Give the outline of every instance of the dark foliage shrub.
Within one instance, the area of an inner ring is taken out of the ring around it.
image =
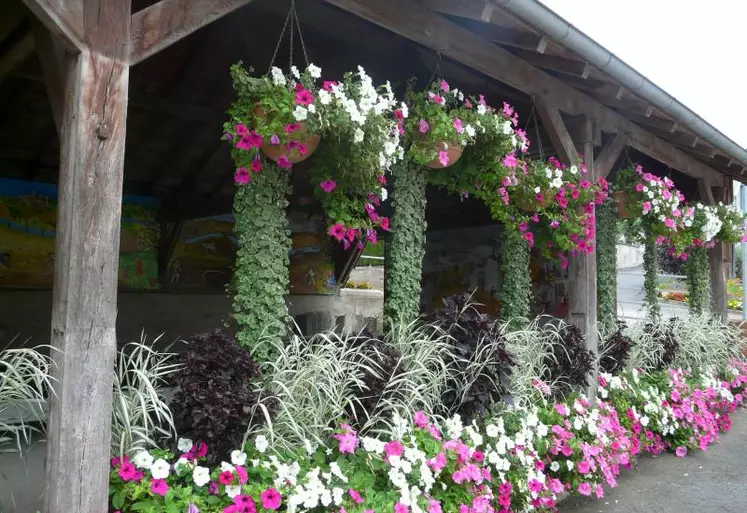
[[[433,311],[425,317],[427,321],[437,325],[452,337],[455,353],[459,359],[460,370],[464,377],[469,371],[469,362],[474,361],[477,353],[486,343],[492,344],[490,353],[486,359],[479,359],[488,363],[462,397],[456,397],[457,387],[455,383],[449,396],[444,398],[447,405],[457,405],[457,411],[465,420],[470,420],[479,414],[487,412],[492,404],[501,401],[505,393],[514,360],[505,347],[505,341],[500,337],[497,318],[477,311],[477,305],[471,301],[471,295],[467,293],[453,295],[443,299],[444,307]],[[471,380],[473,376],[466,376]]]
[[[686,275],[686,263],[679,258],[670,255],[669,248],[665,245],[658,246],[659,258],[659,267],[661,272],[665,274],[678,275]]]
[[[600,371],[615,375],[619,374],[624,370],[630,355],[630,351],[635,342],[623,333],[627,325],[623,321],[618,321],[616,331],[611,334],[604,343],[604,349],[600,357]]]
[[[584,390],[589,384],[589,376],[593,368],[594,356],[590,351],[585,348],[585,338],[579,329],[575,325],[567,324],[562,329],[560,335],[560,342],[553,345],[552,351],[547,357],[544,363],[548,369],[549,380],[553,387],[553,395],[557,397],[566,395],[577,390]]]
[[[673,329],[673,322],[677,319],[673,318],[667,323],[647,323],[644,327],[645,331],[655,337],[658,343],[663,349],[662,355],[657,370],[661,370],[669,368],[674,362],[679,350],[679,343]]]
[[[190,341],[188,349],[181,357],[181,363],[185,365],[176,376],[177,391],[172,402],[172,411],[179,436],[208,443],[208,457],[212,464],[227,459],[231,451],[240,447],[245,432],[252,418],[252,410],[260,398],[252,390],[251,381],[259,377],[259,365],[255,363],[248,351],[240,346],[231,336],[217,330],[211,333],[195,335]]]

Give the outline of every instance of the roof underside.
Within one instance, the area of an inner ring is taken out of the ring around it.
[[[131,69],[125,166],[125,192],[158,196],[173,210],[173,214],[230,211],[233,190],[231,158],[225,145],[219,141],[226,108],[234,98],[228,68],[239,59],[259,73],[267,71],[288,7],[289,1],[257,0],[195,33]],[[530,137],[535,155],[546,157],[553,153],[550,139],[537,119],[530,96],[448,59],[440,59],[436,52],[319,1],[298,1],[298,11],[310,60],[323,68],[325,76],[337,77],[361,64],[378,81],[390,80],[400,95],[408,78],[415,76],[422,85],[438,72],[456,86],[468,92],[484,92],[493,105],[505,101],[515,104]],[[419,0],[423,4],[587,94],[715,170],[740,180],[744,168],[678,125],[676,121],[620,88],[612,79],[511,16],[493,7],[487,17],[483,0]],[[18,0],[6,0],[0,11],[0,176],[56,183],[59,158],[59,145],[40,63],[34,48],[29,14]],[[311,194],[302,169],[293,174],[299,203],[303,205]],[[149,6],[154,0],[133,0],[133,12]],[[286,47],[277,56],[281,66],[289,61]],[[624,159],[637,160],[642,156],[626,150]],[[304,64],[299,46],[294,55],[296,64]],[[569,129],[574,130],[574,119],[567,118]],[[602,142],[613,135],[601,134]]]

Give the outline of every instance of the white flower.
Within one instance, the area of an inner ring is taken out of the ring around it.
[[[387,188],[382,187],[380,196],[382,201],[386,201],[387,197],[388,197],[388,193],[386,189]]]
[[[541,188],[538,186],[537,185],[534,189],[535,194],[539,194],[541,192]]]
[[[290,69],[291,75],[296,79],[300,79],[300,75],[298,70],[296,66],[294,65],[290,67]]]
[[[557,177],[549,184],[553,187],[557,189],[559,189],[563,186],[563,182],[562,178]]]
[[[247,459],[247,455],[243,452],[238,450],[231,451],[231,461],[234,465],[243,466],[245,465]]]
[[[486,114],[487,110],[486,106],[482,104],[479,104],[477,107],[477,113],[481,115],[482,115]]]
[[[539,437],[543,437],[547,436],[548,432],[548,426],[544,424],[540,424],[537,428],[537,433]]]
[[[363,449],[367,452],[382,454],[384,451],[385,443],[377,438],[369,437],[361,437],[360,439]]]
[[[578,168],[574,165],[575,166],[571,166],[569,170],[572,175],[574,175],[578,174]]]
[[[282,71],[278,67],[273,67],[271,70],[272,80],[275,85],[286,85],[286,79]]]
[[[450,419],[446,419],[445,423],[449,437],[453,440],[459,438],[461,435],[463,430],[463,426],[460,415],[456,414]]]
[[[319,100],[322,105],[328,105],[331,101],[331,96],[329,92],[325,90],[320,90],[318,94]]]
[[[222,460],[220,467],[222,472],[227,472],[225,471],[233,472],[236,468],[231,464],[227,462],[223,461]]]
[[[317,67],[312,63],[307,66],[307,71],[311,77],[317,79],[321,77],[321,68]]]
[[[574,429],[579,430],[583,428],[583,422],[581,418],[580,417],[576,417],[573,423],[573,425]]]
[[[316,108],[314,104],[313,103],[308,105],[307,109],[309,113],[314,113],[316,112]]]
[[[410,117],[409,116],[409,109],[406,103],[405,102],[401,102],[400,109],[404,118]]]
[[[308,114],[308,110],[304,107],[300,105],[298,105],[293,112],[294,119],[297,121],[302,121],[307,119]]]
[[[153,464],[154,460],[153,456],[148,452],[143,450],[139,452],[134,456],[132,461],[134,465],[138,468],[147,470],[151,468]]]
[[[166,479],[169,475],[170,471],[170,467],[169,463],[164,460],[160,458],[154,462],[150,469],[152,477],[155,479]]]
[[[574,462],[571,460],[567,460],[566,464],[569,471],[572,471],[574,467]]]
[[[356,128],[356,130],[354,136],[354,141],[355,143],[359,143],[363,141],[364,139],[365,133],[360,128]]]
[[[465,127],[465,131],[470,138],[474,137],[476,132],[473,126],[469,124],[468,123]]]
[[[549,168],[545,168],[545,173],[546,177],[548,180],[552,180],[553,178],[553,171]]]
[[[501,127],[503,135],[509,135],[513,133],[513,127],[511,121],[504,121]]]
[[[200,466],[196,466],[193,471],[192,475],[194,483],[198,486],[203,486],[207,484],[210,480],[210,474],[209,469]]]
[[[642,426],[644,427],[648,426],[649,422],[649,418],[646,416],[642,416],[640,420]]]
[[[333,498],[335,505],[340,505],[343,501],[343,497],[344,493],[343,489],[339,488],[340,487],[335,487],[332,491]]]
[[[486,433],[489,437],[493,438],[497,438],[499,435],[499,430],[497,426],[493,424],[488,424],[486,427]]]
[[[560,466],[558,462],[557,461],[553,461],[550,465],[550,469],[551,471],[556,472],[559,470]]]
[[[182,467],[189,467],[191,466],[191,462],[185,458],[179,458],[175,464],[175,469],[178,470]]]
[[[177,445],[178,450],[183,453],[189,452],[192,449],[193,445],[193,441],[189,439],[179,438]]]
[[[607,399],[609,394],[609,392],[605,389],[600,389],[599,393],[601,398],[603,399]]]
[[[226,495],[232,499],[241,493],[241,486],[237,485],[227,485],[225,488]]]
[[[255,439],[255,445],[256,449],[261,453],[264,453],[267,449],[269,445],[269,443],[267,439],[264,435],[258,435]]]

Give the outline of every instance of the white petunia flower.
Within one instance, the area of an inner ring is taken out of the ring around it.
[[[574,175],[578,174],[578,168],[574,165],[575,166],[571,166],[569,170],[572,175]]]
[[[294,119],[297,121],[303,121],[307,119],[308,115],[308,110],[304,107],[300,105],[298,105],[293,112]]]
[[[473,126],[469,124],[465,126],[465,131],[470,138],[474,137],[476,133],[476,132]]]
[[[486,105],[480,104],[477,107],[477,113],[480,115],[485,115],[487,111]]]
[[[574,466],[574,462],[571,460],[567,460],[566,462],[568,470],[571,471],[573,470]]]
[[[133,463],[137,468],[149,470],[152,467],[154,460],[153,456],[148,452],[144,450],[142,450],[135,455],[132,460]]]
[[[192,449],[193,445],[193,441],[189,439],[181,438],[179,438],[177,445],[178,450],[183,453],[189,452]]]
[[[557,461],[553,461],[550,465],[550,469],[551,471],[556,472],[559,470],[560,466],[558,462]]]
[[[386,189],[382,187],[381,190],[380,196],[382,201],[386,201],[388,197],[388,193]]]
[[[255,439],[255,446],[257,450],[261,453],[264,453],[267,449],[269,447],[269,443],[267,439],[264,435],[258,435]]]
[[[642,416],[640,420],[642,426],[644,427],[648,426],[649,422],[649,418],[646,416]]]
[[[486,427],[486,433],[489,437],[493,438],[497,438],[499,435],[499,431],[497,426],[493,424],[488,424]]]
[[[312,78],[319,79],[321,76],[321,68],[317,67],[312,63],[307,66],[307,71]]]
[[[331,101],[331,96],[329,92],[325,90],[320,90],[318,94],[319,100],[322,105],[328,105]]]
[[[209,469],[204,467],[198,466],[194,468],[192,476],[194,483],[198,486],[203,486],[207,484],[210,480],[210,474]]]
[[[281,69],[274,66],[271,70],[272,80],[275,85],[286,85],[286,79]]]
[[[226,495],[232,499],[241,493],[241,486],[237,485],[227,485],[225,488]]]
[[[513,127],[511,121],[504,121],[501,127],[502,129],[502,133],[505,135],[509,135],[513,133]]]
[[[548,426],[544,424],[540,424],[537,428],[537,433],[539,437],[543,437],[547,436],[548,432]]]
[[[290,67],[290,69],[291,75],[296,79],[300,79],[300,75],[299,71],[295,65],[294,65]]]
[[[307,109],[309,113],[314,113],[316,112],[316,108],[314,104],[313,103],[308,105]]]
[[[222,461],[220,467],[222,472],[227,472],[225,471],[231,472],[235,471],[235,469],[234,465],[224,461]]]
[[[332,489],[332,492],[333,500],[336,506],[337,505],[338,506],[342,504],[343,500],[344,491],[342,488],[336,487]]]
[[[189,467],[191,466],[191,462],[185,458],[179,458],[175,464],[175,468],[177,471],[181,469],[181,467]]]
[[[247,459],[247,455],[243,452],[238,450],[231,451],[231,461],[234,465],[243,466],[245,465]]]
[[[354,141],[355,143],[359,143],[363,141],[365,136],[365,133],[360,128],[356,128],[356,130],[354,136]]]
[[[168,478],[170,471],[170,464],[163,459],[158,458],[160,459],[156,460],[150,468],[151,474],[154,479],[164,479]]]

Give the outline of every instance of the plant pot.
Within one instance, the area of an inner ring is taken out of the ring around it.
[[[617,191],[613,193],[613,199],[619,218],[632,218],[632,213],[627,209],[628,203],[628,194],[623,191]]]
[[[261,150],[268,158],[274,161],[278,161],[281,157],[285,156],[291,163],[295,164],[303,161],[309,158],[316,150],[321,140],[321,136],[309,132],[306,121],[297,122],[301,128],[295,133],[294,141],[306,147],[306,152],[302,155],[297,148],[288,149],[286,145],[274,145],[268,140],[263,143]],[[255,114],[259,117],[266,119],[266,115],[264,109],[258,104],[255,109]]]
[[[427,164],[427,167],[434,169],[441,169],[450,167],[456,163],[461,157],[463,153],[463,148],[461,145],[450,143],[445,141],[441,141],[436,146],[435,150],[438,154],[441,151],[446,151],[449,159],[447,166],[443,166],[438,157]]]

